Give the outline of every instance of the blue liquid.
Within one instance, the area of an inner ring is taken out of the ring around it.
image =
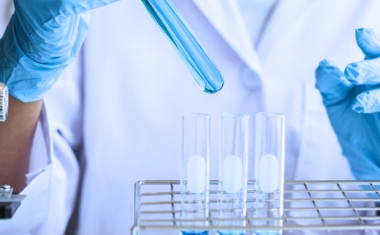
[[[245,234],[244,231],[218,231],[218,234],[221,235],[243,235]]]
[[[171,0],[141,0],[147,10],[153,19],[172,45],[202,90],[211,94],[218,92],[224,85],[224,79],[218,68],[205,52],[175,7]]]
[[[202,232],[196,231],[181,231],[180,234],[183,235],[208,235],[208,231],[200,231]]]
[[[251,234],[254,235],[279,235],[281,234],[277,231],[255,231]]]

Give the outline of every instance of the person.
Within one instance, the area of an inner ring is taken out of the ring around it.
[[[75,187],[78,176],[78,170],[71,158],[63,162],[58,162],[52,157],[53,153],[52,145],[46,145],[33,154],[31,152],[33,142],[37,144],[40,137],[33,138],[35,133],[39,133],[48,142],[51,137],[46,122],[42,121],[47,119],[43,104],[41,99],[61,75],[64,69],[70,65],[78,53],[88,30],[89,11],[112,3],[117,0],[86,0],[50,1],[38,0],[34,1],[14,0],[14,15],[9,19],[2,19],[1,28],[4,33],[0,41],[0,83],[8,85],[10,96],[9,120],[0,124],[0,157],[0,181],[4,184],[9,184],[14,187],[14,192],[22,192],[28,195],[28,199],[24,201],[26,205],[9,225],[1,225],[0,234],[62,234],[72,210],[69,205],[75,200],[75,190],[68,190],[71,183]],[[9,16],[10,10],[6,11],[3,7],[12,7],[12,1],[1,1],[2,16]],[[39,116],[41,121],[45,126],[43,132],[35,131]],[[4,23],[9,21],[8,25],[5,30]],[[42,223],[51,225],[43,227]],[[44,149],[48,157],[44,155]],[[25,184],[29,185],[25,189]]]
[[[175,4],[224,75],[226,84],[218,94],[210,95],[201,92],[180,60],[139,1],[123,1],[92,11],[90,31],[82,49],[77,58],[45,96],[35,132],[32,145],[26,186],[23,192],[28,195],[13,219],[8,221],[0,221],[0,233],[23,234],[27,231],[39,234],[61,234],[67,229],[67,234],[127,234],[133,223],[133,185],[137,180],[154,179],[179,179],[181,114],[189,112],[211,113],[211,166],[216,166],[218,148],[218,117],[224,112],[244,113],[253,117],[258,111],[276,111],[286,114],[286,180],[349,180],[354,179],[348,162],[343,153],[329,120],[330,110],[327,114],[320,93],[315,87],[315,67],[324,58],[331,58],[340,66],[362,59],[361,51],[356,48],[354,35],[355,29],[364,27],[380,30],[378,8],[380,3],[375,0],[366,1],[324,0],[316,1],[306,0],[252,1],[268,10],[259,20],[252,20],[252,12],[258,5],[247,6],[247,1],[173,0]],[[341,196],[333,193],[327,193],[322,196],[333,198]],[[211,167],[211,178],[216,179],[217,170]],[[9,123],[12,118],[10,109]]]

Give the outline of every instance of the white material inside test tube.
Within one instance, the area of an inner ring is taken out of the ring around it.
[[[266,154],[261,158],[259,168],[259,179],[258,179],[261,190],[266,193],[274,192],[278,187],[279,177],[279,165],[278,160],[274,155],[270,154]]]
[[[202,156],[198,155],[194,155],[188,160],[187,165],[187,188],[190,193],[203,193],[205,189],[206,179],[206,164],[205,160]]]
[[[241,190],[242,180],[242,163],[241,159],[237,156],[233,155],[231,155],[226,158],[225,159],[223,165],[223,188],[225,192],[230,193],[236,193],[240,191]]]

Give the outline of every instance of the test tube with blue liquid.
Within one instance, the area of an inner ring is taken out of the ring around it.
[[[152,18],[167,38],[177,53],[200,87],[204,92],[212,94],[221,90],[224,85],[224,79],[219,69],[206,53],[191,30],[174,5],[171,0],[141,0],[141,1]]]
[[[218,213],[217,217],[224,220],[218,221],[220,226],[245,226],[246,224],[245,218],[247,211],[246,205],[247,195],[248,150],[248,141],[249,117],[240,115],[228,114],[224,114],[221,118],[221,136],[219,162],[219,184],[217,204]],[[245,234],[245,230],[222,230],[217,233],[223,235],[240,235]],[[240,220],[233,220],[235,219],[242,219]]]
[[[273,113],[260,113],[256,115],[256,126],[255,159],[255,192],[253,195],[253,203],[249,203],[249,205],[253,206],[253,210],[249,212],[249,216],[257,219],[258,220],[253,219],[251,223],[256,226],[271,226],[282,227],[284,186],[284,167],[285,135],[285,117],[283,114]],[[277,229],[275,230],[257,230],[253,231],[253,234],[260,235],[273,235],[282,234],[282,229]]]
[[[200,227],[208,225],[208,221],[206,221],[209,215],[209,166],[210,144],[210,119],[208,115],[202,114],[189,114],[183,116],[182,145],[181,172],[180,180],[181,192],[181,217],[183,226],[195,226]],[[181,235],[208,235],[207,229],[199,231],[181,231]]]

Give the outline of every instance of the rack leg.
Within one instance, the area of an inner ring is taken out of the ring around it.
[[[139,233],[140,227],[138,226],[133,226],[131,230],[131,235],[138,235]]]
[[[140,217],[139,219],[140,213],[140,201],[141,185],[141,181],[139,181],[135,183],[134,190],[134,221],[135,225],[139,224],[139,223]]]

